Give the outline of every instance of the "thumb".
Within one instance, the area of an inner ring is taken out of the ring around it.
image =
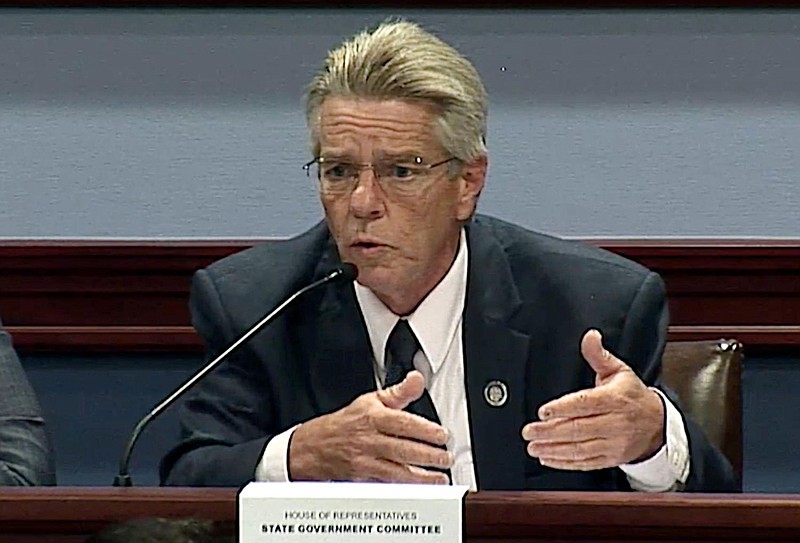
[[[421,397],[425,389],[425,381],[423,376],[418,370],[413,370],[407,374],[404,380],[397,384],[378,391],[377,394],[379,400],[387,407],[400,410],[405,409],[408,405]]]
[[[625,364],[604,348],[602,341],[602,335],[598,330],[592,329],[587,332],[583,337],[581,343],[581,351],[582,355],[596,373],[598,380],[602,380],[627,367]]]

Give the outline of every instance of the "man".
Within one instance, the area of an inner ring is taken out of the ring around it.
[[[44,423],[37,400],[20,363],[13,349],[10,336],[4,331],[0,322],[0,485],[55,485],[55,473],[52,455]]]
[[[737,485],[729,463],[655,386],[658,382],[667,321],[663,284],[657,274],[604,251],[544,236],[474,212],[487,173],[485,89],[474,67],[453,48],[413,24],[395,21],[358,35],[333,50],[308,90],[307,115],[314,158],[305,168],[315,173],[326,220],[294,240],[266,244],[220,261],[194,276],[191,306],[194,323],[212,356],[288,295],[344,260],[359,267],[357,284],[328,286],[303,298],[209,378],[187,402],[183,412],[183,441],[162,461],[162,481],[180,485],[240,485],[249,480],[356,480],[467,484],[474,489],[605,489],[734,491]]]

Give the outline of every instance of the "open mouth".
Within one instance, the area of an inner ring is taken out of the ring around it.
[[[351,247],[356,250],[361,251],[370,252],[374,252],[388,247],[387,245],[377,242],[367,241],[359,241],[352,244]]]

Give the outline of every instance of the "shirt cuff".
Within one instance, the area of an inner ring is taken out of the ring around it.
[[[619,466],[626,475],[629,483],[634,490],[646,492],[663,492],[681,489],[685,485],[690,469],[690,458],[687,433],[681,413],[661,390],[651,387],[660,397],[665,407],[665,431],[666,435],[665,444],[651,457],[641,462]]]
[[[263,454],[255,470],[255,480],[261,482],[289,482],[288,456],[291,437],[299,425],[297,425],[277,435],[270,440],[266,446]]]

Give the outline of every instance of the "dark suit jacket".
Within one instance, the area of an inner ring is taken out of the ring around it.
[[[479,489],[563,489],[608,490],[629,489],[621,469],[575,472],[549,469],[527,456],[520,432],[523,424],[536,419],[538,406],[565,393],[593,386],[594,375],[578,350],[583,333],[594,326],[603,332],[606,346],[630,365],[647,384],[657,384],[668,319],[663,284],[658,275],[616,255],[595,248],[534,233],[493,218],[478,215],[466,228],[469,249],[468,282],[463,325],[465,377],[475,466]],[[304,297],[199,386],[182,408],[182,442],[161,461],[162,482],[177,485],[241,485],[251,480],[268,439],[298,423],[341,408],[361,394],[375,389],[370,342],[352,285],[330,285]],[[212,357],[286,297],[339,263],[338,255],[324,222],[292,240],[264,244],[224,259],[194,275],[191,302],[193,321]],[[700,429],[688,420],[691,468],[687,491],[736,491],[735,477],[729,463],[708,442]],[[495,379],[508,385],[508,402],[501,408],[488,406],[483,397],[484,385]]]
[[[0,324],[0,485],[55,485],[55,473],[52,452],[38,403],[17,356],[12,347],[11,340]]]

